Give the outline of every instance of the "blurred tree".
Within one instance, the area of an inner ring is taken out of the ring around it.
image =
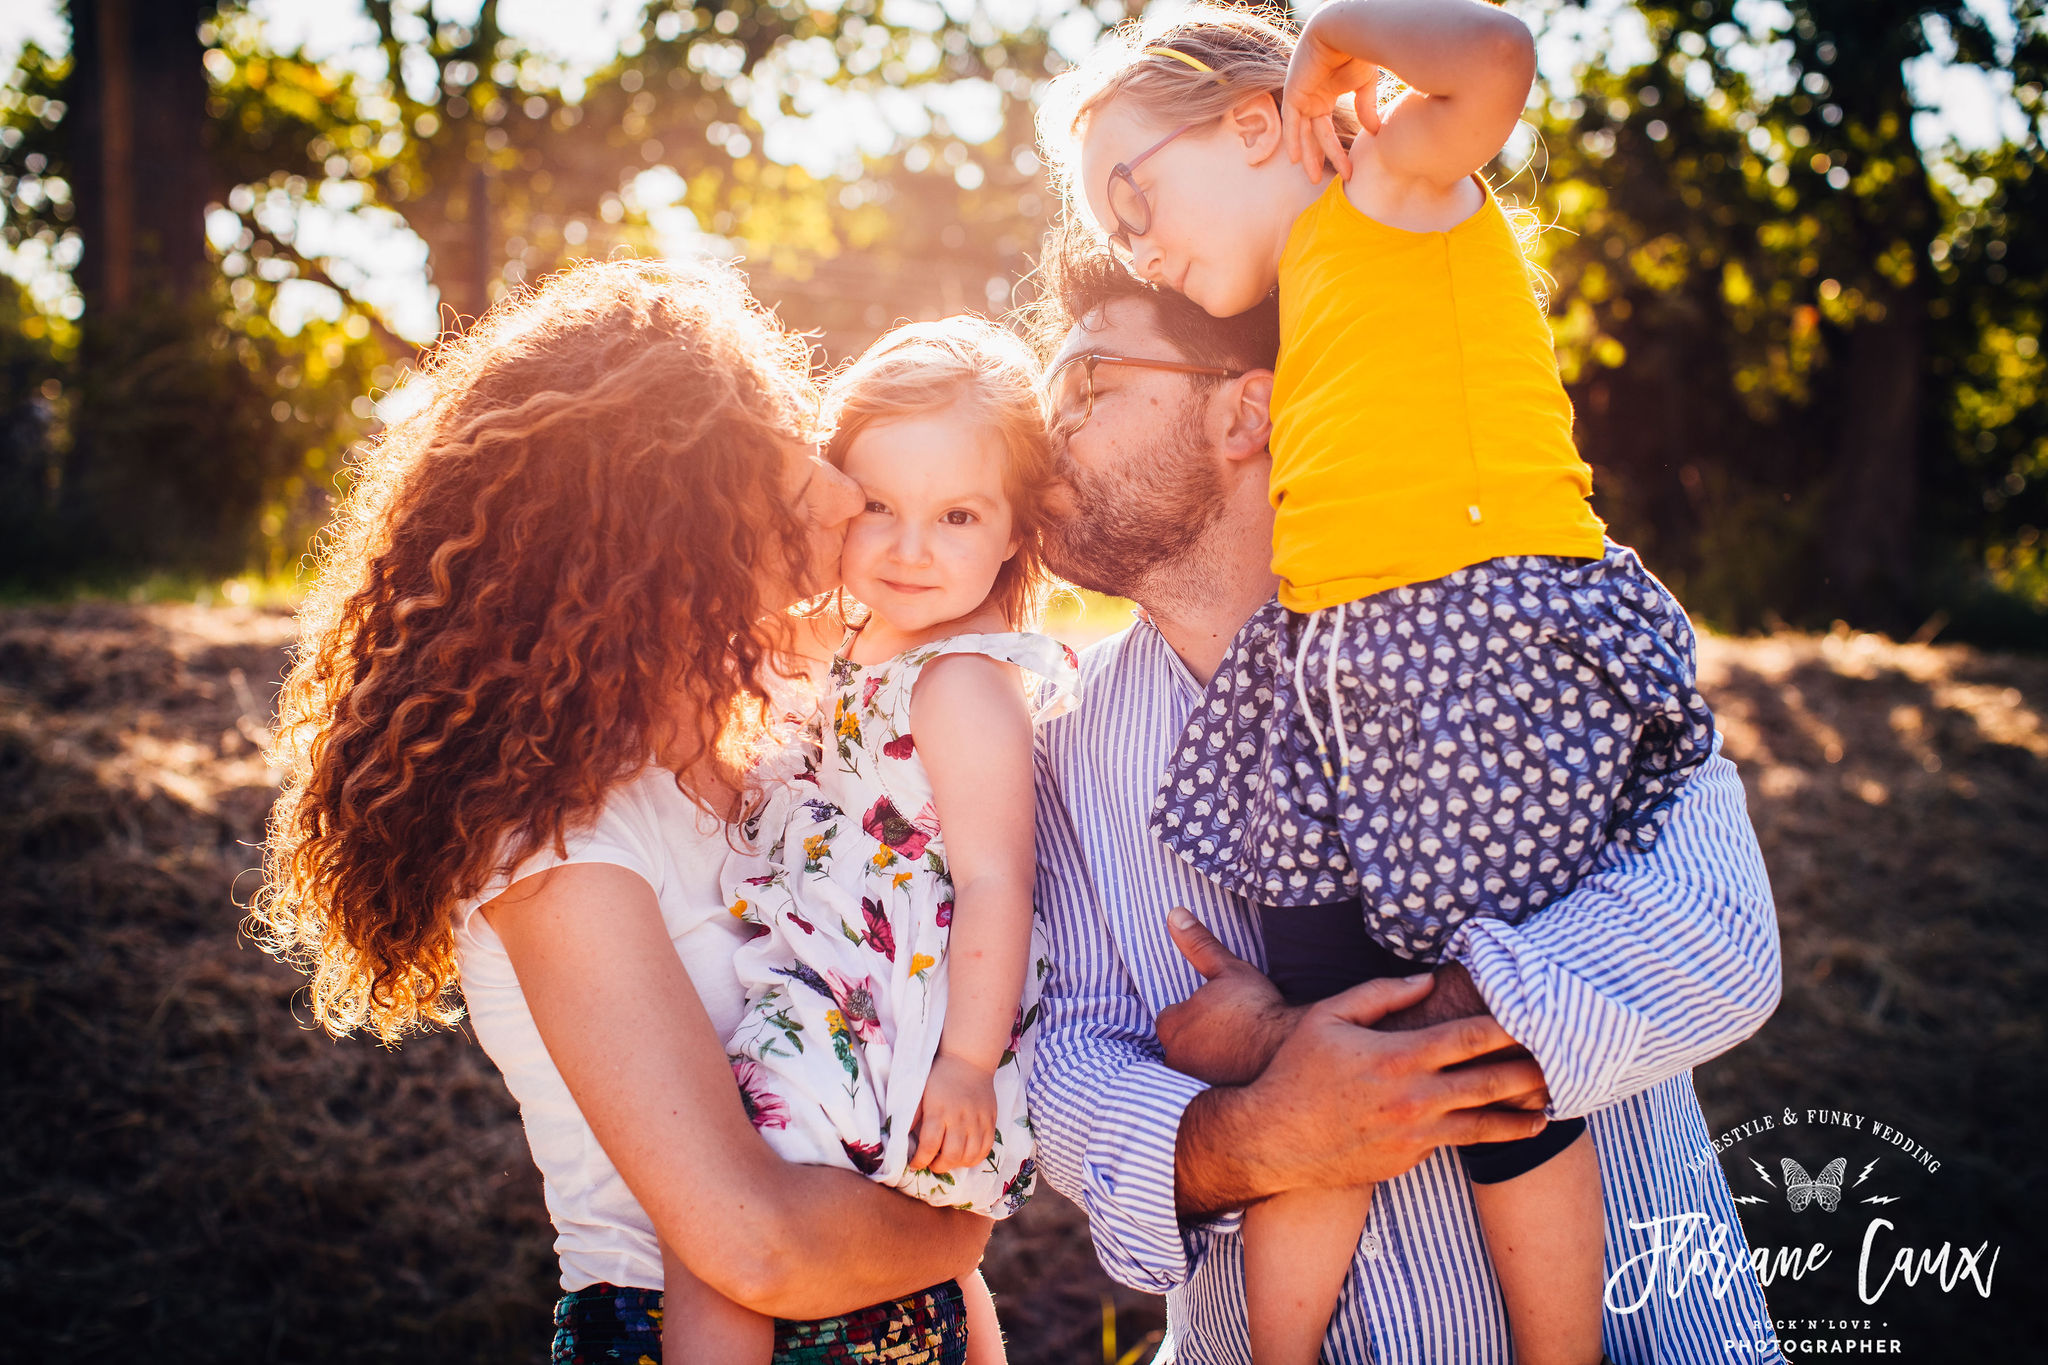
[[[2008,529],[1985,536],[1984,502],[2048,447],[2048,418],[2006,399],[1966,403],[1957,386],[2026,368],[2015,330],[2007,364],[1983,371],[1973,357],[2039,312],[2039,231],[2002,216],[1998,255],[2031,230],[2029,249],[1972,276],[1953,251],[1981,211],[2002,214],[2012,194],[2037,196],[2042,159],[2039,68],[2043,37],[2040,0],[2012,4],[2016,40],[2003,54],[1977,9],[1959,0],[1795,0],[1781,8],[1724,0],[1638,6],[1653,56],[1624,68],[1598,45],[1534,115],[1549,157],[1536,202],[1566,233],[1547,234],[1543,251],[1557,284],[1560,350],[1579,405],[1581,445],[1600,468],[1609,517],[1680,583],[1690,606],[1725,625],[1754,626],[1771,614],[1824,620],[1833,615],[1904,631],[1965,598],[2039,521],[2038,511],[2007,514]],[[1916,143],[1907,63],[1927,53],[1932,32],[1952,40],[1956,62],[2012,71],[2029,128],[2024,142],[1989,157],[1930,156]],[[1995,408],[2017,421],[1989,444],[1957,422]]]
[[[348,447],[375,426],[370,394],[393,388],[410,345],[369,299],[376,281],[334,244],[339,221],[409,230],[422,241],[447,328],[479,313],[501,292],[573,258],[657,247],[656,219],[686,211],[714,249],[745,255],[758,292],[843,354],[897,316],[1004,307],[1047,207],[1030,146],[1029,93],[1048,61],[1043,35],[1006,33],[982,3],[915,11],[858,0],[830,13],[795,4],[649,2],[617,60],[581,78],[504,35],[492,0],[467,25],[439,19],[425,0],[363,0],[376,37],[373,61],[328,64],[278,49],[243,5],[158,7],[146,22],[169,28],[145,61],[131,52],[140,10],[121,0],[76,0],[72,61],[26,52],[5,93],[0,168],[10,242],[40,242],[60,265],[75,260],[89,334],[122,339],[119,353],[86,345],[59,381],[86,401],[49,410],[73,420],[24,465],[46,470],[69,514],[61,534],[0,550],[0,575],[115,561],[217,569],[258,556],[280,568],[319,519]],[[998,111],[969,143],[924,101],[893,104],[891,130],[824,175],[762,155],[772,130],[834,98],[871,102],[973,80]],[[130,157],[128,182],[104,175],[104,147],[135,133],[138,70],[175,87],[177,70],[193,83],[207,134],[145,173]],[[136,243],[185,262],[125,320],[123,284],[158,268],[124,265]],[[196,273],[198,302],[176,327],[166,317]],[[128,110],[119,124],[76,110]],[[185,268],[209,243],[214,264]]]
[[[183,301],[203,287],[209,273],[203,237],[203,216],[211,181],[204,150],[206,88],[198,32],[201,15],[213,7],[204,0],[78,0],[70,6],[74,75],[68,89],[71,184],[81,210],[78,221],[83,250],[76,279],[90,313],[107,319],[152,295]]]

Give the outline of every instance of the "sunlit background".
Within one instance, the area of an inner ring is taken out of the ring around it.
[[[234,942],[230,883],[250,866],[276,778],[261,756],[304,558],[358,447],[404,407],[418,349],[565,261],[626,251],[740,258],[758,295],[816,337],[820,367],[848,358],[896,319],[1012,308],[1055,207],[1031,141],[1033,92],[1135,6],[1018,0],[251,0],[4,0],[0,12],[0,842],[0,1109],[0,1323],[23,1348],[74,1359],[503,1359],[538,1355],[553,1278],[537,1179],[498,1077],[462,1037],[422,1038],[395,1056],[305,1033],[288,1012],[296,977]],[[1796,1099],[1865,1104],[1943,1153],[1945,1211],[2011,1248],[1997,1304],[1900,1303],[1955,1358],[2010,1356],[2026,1292],[2021,1248],[2043,1211],[2028,1074],[2039,1074],[2048,961],[2039,932],[2048,865],[2048,371],[2040,345],[2048,264],[2048,0],[1513,0],[1539,37],[1541,77],[1520,132],[1490,172],[1505,196],[1536,209],[1559,354],[1602,513],[1706,624],[1702,678],[1745,779],[1780,903],[1787,996],[1765,1034],[1700,1073],[1709,1119],[1735,1122]],[[1143,1360],[1162,1322],[1158,1299],[1107,1282],[1072,1207],[1047,1194],[996,1234],[989,1266],[1019,1364]],[[1100,604],[1055,626],[1077,640],[1129,620]]]
[[[19,0],[0,18],[0,47],[16,57],[0,106],[0,317],[7,325],[0,488],[0,582],[29,588],[157,574],[291,576],[356,443],[407,402],[402,376],[417,347],[564,260],[615,252],[712,253],[743,259],[759,294],[819,338],[821,363],[846,357],[897,318],[1011,308],[1054,207],[1030,140],[1032,92],[1131,7],[1022,0],[862,0],[837,7],[632,0],[464,2],[325,0],[136,6],[126,55],[110,66],[89,21],[83,61],[61,4]],[[1669,4],[1532,0],[1516,7],[1540,35],[1541,81],[1495,179],[1542,214],[1560,350],[1604,513],[1707,621],[1731,628],[1843,618],[1910,634],[1938,616],[1945,631],[1990,639],[2044,638],[2041,286],[2041,0],[1700,0]],[[112,90],[141,117],[123,163],[87,111]]]

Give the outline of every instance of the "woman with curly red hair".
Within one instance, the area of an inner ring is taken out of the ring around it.
[[[426,368],[429,400],[368,451],[327,540],[281,704],[276,759],[285,772],[252,926],[263,947],[309,972],[314,1015],[334,1034],[364,1030],[384,1041],[467,1015],[520,1106],[556,1229],[565,1296],[556,1309],[556,1361],[659,1358],[662,1247],[725,1296],[778,1319],[779,1355],[822,1341],[927,1342],[931,1360],[958,1360],[965,1345],[956,1277],[974,1268],[988,1221],[913,1200],[846,1171],[782,1163],[750,1124],[722,1044],[744,1006],[730,958],[746,933],[718,898],[726,828],[746,803],[746,736],[764,716],[773,680],[794,670],[787,604],[829,582],[859,490],[815,453],[816,398],[803,344],[780,329],[723,266],[620,261],[578,267],[495,309]]]

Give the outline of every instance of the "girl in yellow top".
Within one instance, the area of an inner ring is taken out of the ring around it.
[[[1653,841],[1676,789],[1711,750],[1713,719],[1696,691],[1693,636],[1682,610],[1587,507],[1591,473],[1577,453],[1547,324],[1513,225],[1477,173],[1513,131],[1534,77],[1533,41],[1521,22],[1478,0],[1337,0],[1320,8],[1296,42],[1282,18],[1198,4],[1164,28],[1122,30],[1059,85],[1040,118],[1049,159],[1134,274],[1228,317],[1279,291],[1282,348],[1272,390],[1271,487],[1278,600],[1241,632],[1176,750],[1155,810],[1154,832],[1197,868],[1261,905],[1269,972],[1289,998],[1310,998],[1460,953],[1461,925],[1473,915],[1519,921],[1570,889],[1606,846]],[[1521,1363],[1599,1361],[1603,1238],[1598,1164],[1579,1118],[1523,1142],[1463,1151]],[[1359,1241],[1370,1190],[1295,1192],[1247,1209],[1244,1226],[1248,1327],[1258,1365],[1311,1365]],[[1374,97],[1382,67],[1410,89],[1383,111]]]

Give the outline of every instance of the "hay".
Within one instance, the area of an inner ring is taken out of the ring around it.
[[[418,1039],[395,1052],[327,1039],[292,1016],[300,979],[237,940],[229,886],[249,869],[274,780],[258,753],[291,627],[283,615],[236,608],[78,606],[0,611],[0,1099],[10,1120],[0,1141],[0,1304],[16,1351],[80,1359],[142,1353],[159,1360],[532,1359],[541,1353],[554,1286],[550,1233],[514,1109],[489,1061],[461,1034]],[[1700,1073],[1710,1120],[1731,1122],[1782,1104],[1849,1102],[1917,1124],[1956,1156],[1953,1192],[2016,1250],[2042,1202],[2032,1129],[2045,979],[2040,927],[2048,854],[2048,663],[1841,635],[1706,641],[1702,665],[1732,753],[1742,765],[1780,901],[1788,985],[1783,1009],[1759,1038]],[[1162,1324],[1158,1300],[1110,1285],[1095,1263],[1078,1210],[1049,1194],[997,1231],[988,1265],[1019,1365],[1099,1359],[1105,1293],[1125,1350]],[[1990,1347],[2017,1331],[2020,1265],[2008,1264],[2004,1304],[1925,1302],[1952,1315],[1949,1342]]]

